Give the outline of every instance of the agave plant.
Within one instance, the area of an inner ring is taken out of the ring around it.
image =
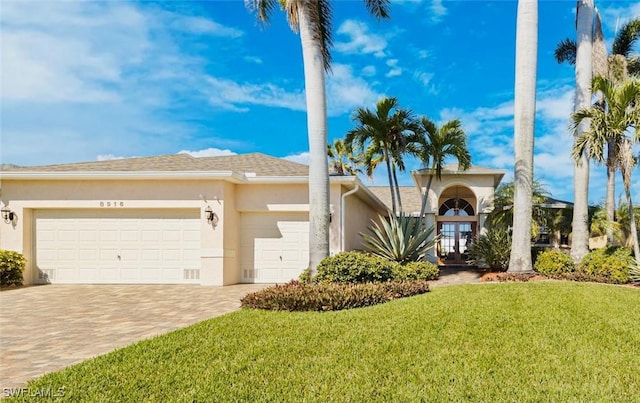
[[[436,243],[439,237],[433,235],[435,230],[433,226],[425,229],[420,223],[419,219],[412,217],[401,212],[397,216],[390,212],[388,220],[379,214],[378,221],[372,220],[368,228],[372,235],[361,233],[364,241],[364,246],[372,254],[394,261],[402,263],[421,260]]]

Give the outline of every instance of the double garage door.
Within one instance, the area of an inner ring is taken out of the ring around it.
[[[201,246],[201,222],[198,210],[81,210],[35,210],[35,283],[131,283],[164,284],[199,283]]]

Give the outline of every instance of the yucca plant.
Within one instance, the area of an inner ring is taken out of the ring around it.
[[[407,215],[401,212],[397,216],[390,212],[388,219],[379,214],[378,221],[372,220],[368,228],[372,235],[362,233],[364,247],[372,254],[394,261],[401,263],[421,260],[436,243],[439,237],[433,235],[435,230],[433,226],[426,228],[423,227],[418,219]]]

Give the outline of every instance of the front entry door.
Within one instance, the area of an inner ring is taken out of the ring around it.
[[[439,261],[442,264],[465,264],[469,258],[468,249],[473,241],[474,231],[474,223],[470,222],[441,222],[438,227],[439,229],[440,239],[438,247]]]

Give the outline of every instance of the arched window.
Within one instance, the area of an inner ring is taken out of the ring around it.
[[[474,210],[470,203],[463,199],[459,198],[452,198],[442,203],[439,209],[439,215],[444,216],[474,216]]]

